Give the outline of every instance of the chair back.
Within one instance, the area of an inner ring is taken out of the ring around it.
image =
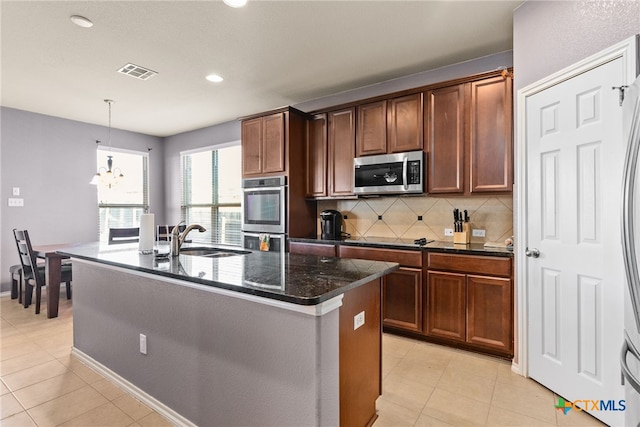
[[[171,233],[174,227],[175,226],[163,225],[158,225],[156,230],[157,236],[156,236],[158,241],[169,241],[170,239]],[[183,232],[186,228],[186,224],[180,224],[178,230],[179,228],[179,232]]]
[[[13,231],[24,275],[26,278],[35,279],[37,286],[44,286],[44,278],[38,273],[37,258],[32,248],[30,238],[27,230],[21,230],[13,229]]]
[[[139,227],[134,227],[130,228],[109,228],[108,243],[109,245],[114,244],[134,243],[139,241]]]

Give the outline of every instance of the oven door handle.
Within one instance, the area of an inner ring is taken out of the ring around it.
[[[403,186],[405,191],[408,190],[408,179],[407,174],[408,170],[408,157],[405,155],[403,158]]]

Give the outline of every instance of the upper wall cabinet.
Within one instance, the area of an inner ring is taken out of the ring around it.
[[[306,147],[306,124],[307,116],[303,113],[290,107],[262,114],[261,115],[242,119],[241,133],[242,153],[242,169],[243,177],[283,174],[289,175],[289,165],[302,165],[304,161],[304,155]]]
[[[318,114],[308,121],[307,150],[307,189],[306,193],[307,197],[320,197],[327,196],[327,121],[326,114]]]
[[[512,131],[512,79],[508,76],[497,76],[436,89],[425,92],[425,144],[428,157],[427,178],[427,192],[433,194],[467,194],[488,192],[495,193],[512,191],[513,176]]]
[[[285,171],[285,144],[284,113],[280,112],[265,116],[242,121],[241,139],[242,143],[243,176],[283,172]]]
[[[355,144],[355,108],[349,108],[347,109],[331,112],[327,114],[328,128],[328,196],[349,196],[353,195],[353,164]]]
[[[423,146],[422,128],[423,130],[422,94],[418,93],[405,96],[388,99],[357,106],[356,156],[361,156],[421,150]]]

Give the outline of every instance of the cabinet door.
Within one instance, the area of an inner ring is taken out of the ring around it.
[[[470,156],[470,192],[483,192],[512,191],[513,176],[512,135],[512,78],[500,76],[471,83]]]
[[[467,280],[468,313],[467,326],[467,342],[484,347],[488,347],[509,353],[513,352],[513,327],[512,284],[510,279],[505,279],[482,276],[468,275]]]
[[[261,159],[261,154],[262,122],[261,118],[257,118],[253,119],[242,121],[241,135],[242,155],[242,168],[243,176],[246,175],[258,174],[262,172]]]
[[[389,100],[388,109],[388,151],[392,153],[399,152],[414,151],[423,149],[423,119],[422,94],[414,94]]]
[[[327,196],[327,122],[325,113],[316,116],[308,122],[307,173],[307,196],[312,197]]]
[[[357,111],[356,153],[356,157],[378,154],[387,154],[387,100],[377,102],[358,106]]]
[[[353,194],[353,162],[355,151],[355,127],[354,123],[355,115],[355,109],[350,109],[332,112],[328,114],[328,149],[329,154],[328,165],[329,173],[328,177],[329,193],[330,196],[341,196]]]
[[[384,277],[383,284],[382,307],[382,319],[384,325],[408,330],[421,332],[423,330],[422,311],[422,302],[423,298],[422,285],[422,271],[418,269],[401,268]]]
[[[263,122],[262,157],[262,173],[285,172],[285,140],[284,117],[284,113],[277,113],[262,118]]]
[[[465,278],[465,274],[449,273],[428,271],[428,280],[427,285],[428,289],[426,334],[431,336],[445,338],[450,340],[464,342],[466,338],[465,330],[466,328],[466,293]]]
[[[464,99],[464,85],[457,85],[429,91],[425,94],[426,109],[425,130],[428,159],[427,164],[427,193],[464,193],[464,187]]]

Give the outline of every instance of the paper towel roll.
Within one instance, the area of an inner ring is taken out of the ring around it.
[[[152,254],[155,236],[154,223],[154,214],[142,214],[140,221],[139,246],[139,252],[143,254]]]

